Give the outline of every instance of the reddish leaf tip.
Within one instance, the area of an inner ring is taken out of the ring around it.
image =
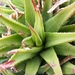
[[[32,0],[32,1],[35,11],[39,11],[39,8],[36,4],[34,0]]]
[[[0,64],[0,68],[5,69],[13,67],[12,63],[16,61],[14,60],[10,60],[12,61],[8,61],[2,64]]]
[[[35,34],[35,32],[32,26],[27,22],[26,22],[28,26],[32,33],[33,31]]]

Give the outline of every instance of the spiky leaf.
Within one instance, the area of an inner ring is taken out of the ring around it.
[[[53,33],[47,32],[46,35],[46,45],[45,46],[46,48],[51,46],[58,45],[62,43],[74,41],[75,39],[75,33]]]
[[[40,54],[43,59],[51,66],[53,70],[56,75],[63,75],[62,72],[59,62],[59,61],[55,52],[53,48],[48,48],[48,49]]]
[[[39,57],[35,57],[27,61],[26,68],[26,75],[36,75],[40,65],[41,61],[41,59]],[[36,60],[36,65],[35,63]]]
[[[19,34],[24,37],[30,35],[30,30],[28,29],[29,28],[24,25],[20,23],[10,19],[0,14],[0,22],[1,22],[13,30]]]
[[[72,16],[75,10],[75,2],[70,5],[66,7],[58,13],[56,15],[45,22],[45,30],[48,32],[55,32],[59,30],[60,28],[66,21],[67,20]]]

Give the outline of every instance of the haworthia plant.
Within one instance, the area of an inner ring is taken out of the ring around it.
[[[75,1],[73,0],[1,0],[1,2],[5,3],[5,6],[0,6],[0,73],[3,75],[41,75],[39,74],[46,75],[74,75],[75,73],[75,34]]]

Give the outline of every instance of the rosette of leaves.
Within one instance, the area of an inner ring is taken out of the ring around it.
[[[3,0],[4,3],[6,3],[6,7],[2,6],[0,6],[0,72],[4,75],[37,75],[41,74],[54,75],[68,75],[75,74],[75,64],[74,66],[75,60],[74,61],[75,55],[75,45],[74,47],[75,41],[75,4],[74,0]]]

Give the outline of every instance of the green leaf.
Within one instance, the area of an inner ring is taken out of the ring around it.
[[[0,57],[0,64],[1,64],[7,61],[9,59],[6,57]]]
[[[55,32],[59,31],[60,28],[66,21],[67,20],[72,16],[75,10],[75,2],[70,5],[66,7],[58,13],[53,17],[49,19],[49,20],[45,22],[45,30],[48,32]]]
[[[26,73],[24,74],[29,75],[36,75],[38,70],[41,63],[41,59],[39,57],[35,57],[27,61],[26,68],[26,72],[25,70]],[[36,65],[35,63],[36,60]]]
[[[28,36],[30,37],[27,37],[22,40],[22,45],[23,43],[26,47],[30,47],[30,48],[34,46],[34,43],[32,39],[32,36]]]
[[[0,24],[0,34],[6,33],[6,31],[7,31],[5,26]]]
[[[24,24],[25,25],[26,24],[25,19],[25,15],[24,14],[16,20],[19,21],[17,22]]]
[[[67,42],[70,42],[75,40],[75,33],[53,33],[47,32],[46,35],[46,45],[45,46],[46,48],[57,45]]]
[[[8,36],[4,38],[0,38],[0,47],[7,46],[19,47],[21,45],[22,37],[21,36],[17,34],[13,34],[13,35]],[[17,40],[17,38],[18,38],[18,39]]]
[[[42,50],[43,48],[43,46],[39,46],[41,47],[31,47],[33,48],[26,47],[23,49],[24,48],[19,49],[15,49],[8,52],[8,54],[14,54],[23,53],[27,54],[25,53],[36,53]]]
[[[26,49],[16,49],[12,51],[9,52],[10,55],[11,53],[16,51],[18,52],[13,55],[12,56],[9,60],[9,61],[14,60],[16,61],[12,63],[13,66],[18,64],[22,62],[31,58],[36,55],[37,52],[41,51],[43,47],[34,47],[28,50]]]
[[[64,26],[60,28],[59,32],[75,32],[75,24],[70,25]]]
[[[42,46],[42,40],[39,35],[29,23],[28,24],[28,25],[30,29],[32,38],[36,46]]]
[[[75,74],[75,65],[69,62],[68,62],[66,63],[62,66],[63,75],[64,74]]]
[[[52,13],[47,13],[47,12],[52,6],[52,2],[54,1],[50,0],[46,0],[45,3],[42,13],[43,18],[44,22],[47,21],[51,16],[52,18]]]
[[[24,1],[22,0],[11,0],[11,1],[18,9],[23,10],[24,6]]]
[[[50,67],[50,65],[48,64],[47,64],[40,66],[40,67],[38,71],[39,74],[44,74]]]
[[[20,73],[21,71],[23,73],[24,69],[25,71],[26,62],[25,61],[18,64],[15,66],[17,71],[19,71],[16,73],[19,73],[19,74],[20,75]],[[22,75],[23,75],[25,74],[21,74]]]
[[[68,43],[65,43],[55,46],[54,47],[55,50],[58,55],[62,55],[67,56],[72,55],[70,56],[75,56],[75,46],[71,45],[73,44]]]
[[[70,4],[71,3],[75,2],[75,0],[70,0]]]
[[[19,53],[15,54],[12,56],[11,57],[9,60],[9,61],[14,60],[16,61],[12,63],[12,66],[18,65],[18,64],[23,62],[24,61],[29,59],[36,55],[37,54],[29,53],[24,54],[26,53]]]
[[[47,49],[43,52],[40,54],[43,59],[51,66],[55,74],[56,75],[63,75],[61,69],[59,62],[59,61],[55,52],[53,48],[49,48]]]
[[[35,10],[35,20],[34,29],[39,35],[44,42],[45,33],[44,32],[44,28],[42,16],[40,12],[40,10]]]
[[[52,68],[50,68],[45,72],[49,75],[53,75],[54,73]]]
[[[24,4],[25,16],[26,21],[33,27],[34,26],[35,18],[34,8],[32,2],[32,0],[24,0]]]
[[[24,25],[20,23],[6,17],[0,14],[0,22],[1,22],[16,32],[22,36],[25,37],[29,35],[30,35],[30,30],[28,29],[29,28]]]
[[[10,9],[6,7],[0,6],[0,13],[10,14],[13,13],[13,10]]]
[[[10,46],[3,46],[5,47],[0,47],[0,57],[8,56],[7,53],[9,51],[15,48],[16,48],[18,47]]]

